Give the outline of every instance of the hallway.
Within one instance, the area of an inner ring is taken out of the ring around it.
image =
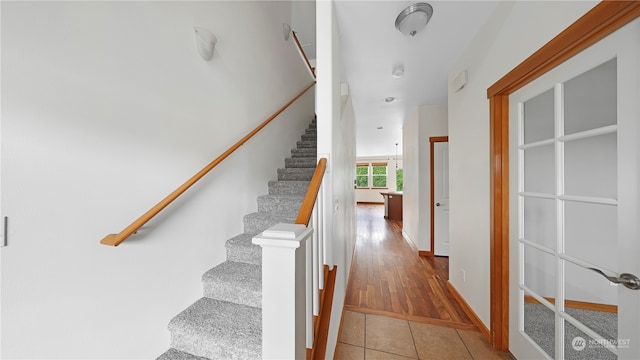
[[[402,235],[402,222],[384,220],[384,209],[383,205],[359,204],[357,209],[358,233],[345,301],[345,307],[335,359],[512,359],[508,354],[493,350],[476,327],[451,295],[447,287],[448,273],[448,258],[418,256],[418,250],[407,242]]]
[[[402,222],[384,219],[384,206],[375,204],[359,204],[357,210],[357,237],[344,308],[349,310],[429,323],[467,330],[479,331],[451,294],[447,287],[448,275],[448,257],[418,257],[418,250],[402,236]]]

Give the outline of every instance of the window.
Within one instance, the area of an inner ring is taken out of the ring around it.
[[[359,188],[368,188],[369,178],[369,164],[367,163],[359,163],[356,167],[356,187]]]
[[[372,173],[372,188],[387,188],[387,163],[371,163]]]
[[[376,163],[356,163],[356,188],[366,189],[369,188],[387,188],[387,162],[378,162]]]
[[[403,191],[403,169],[397,169],[396,172],[396,191]]]

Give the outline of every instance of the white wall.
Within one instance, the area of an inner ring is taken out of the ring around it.
[[[325,232],[329,234],[331,243],[327,248],[327,262],[337,265],[337,273],[326,354],[326,359],[333,359],[346,292],[346,287],[355,239],[356,217],[356,204],[353,186],[355,159],[355,119],[350,99],[341,99],[341,79],[339,31],[335,14],[334,3],[330,1],[316,1],[317,27],[317,78],[318,152],[319,156],[329,155],[329,171],[325,176]],[[341,103],[346,104],[343,110]]]
[[[306,54],[309,59],[316,59],[316,20],[315,16],[316,10],[315,1],[292,1],[292,18],[291,27],[297,34],[300,42]]]
[[[490,244],[489,102],[486,95],[487,88],[577,19],[597,3],[592,1],[568,2],[547,2],[502,2],[483,29],[449,71],[449,82],[463,70],[468,70],[469,79],[465,88],[458,92],[449,91],[450,195],[450,280],[488,328],[490,319],[490,270],[489,266]],[[461,269],[466,270],[466,282],[462,280]]]
[[[395,192],[397,184],[396,173],[396,164],[397,162],[399,170],[403,168],[401,157],[396,158],[395,155],[376,157],[356,157],[356,163],[385,162],[387,162],[387,188],[362,188],[356,189],[356,201],[359,203],[384,203],[384,199],[381,193],[384,192]]]
[[[292,41],[284,42],[281,23],[291,21],[290,2],[2,2],[2,215],[10,218],[9,246],[1,249],[2,269],[2,358],[153,359],[169,347],[168,321],[202,295],[201,274],[225,259],[224,240],[242,232],[242,216],[256,210],[255,196],[267,193],[267,179],[271,179],[313,116],[313,91],[243,147],[143,229],[140,234],[114,248],[98,244],[107,233],[118,232],[276,110],[311,81]],[[202,26],[217,34],[218,42],[212,62],[204,62],[196,52],[193,26]],[[238,27],[237,14],[243,14],[243,25]]]
[[[413,242],[419,250],[431,251],[430,238],[430,148],[429,138],[436,136],[447,136],[447,125],[448,121],[447,108],[445,104],[439,105],[420,106],[405,122],[403,128],[404,189],[403,194],[403,235]]]

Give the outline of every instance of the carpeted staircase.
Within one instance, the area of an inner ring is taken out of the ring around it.
[[[262,335],[261,307],[262,297],[261,247],[252,244],[252,238],[257,234],[278,223],[294,223],[301,204],[316,166],[316,125],[315,118],[297,143],[297,148],[291,150],[292,157],[285,159],[285,168],[277,170],[278,181],[268,181],[269,194],[257,197],[258,211],[247,215],[243,219],[245,232],[226,241],[227,260],[206,272],[202,277],[204,291],[204,296],[171,320],[168,326],[171,336],[171,349],[160,356],[157,360],[256,359],[261,359]]]

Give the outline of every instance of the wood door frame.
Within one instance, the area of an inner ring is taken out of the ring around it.
[[[435,217],[434,213],[435,207],[434,196],[435,192],[434,187],[434,174],[435,170],[434,165],[434,144],[437,142],[448,142],[448,136],[438,136],[429,138],[430,146],[430,226],[430,251],[426,254],[429,256],[435,256],[435,250],[434,246],[435,242]]]
[[[491,217],[490,258],[490,341],[494,348],[508,352],[509,342],[509,167],[509,95],[557,66],[640,16],[640,1],[603,1],[597,5],[562,32],[487,89],[487,96],[490,102],[490,181],[491,201],[490,205]]]

